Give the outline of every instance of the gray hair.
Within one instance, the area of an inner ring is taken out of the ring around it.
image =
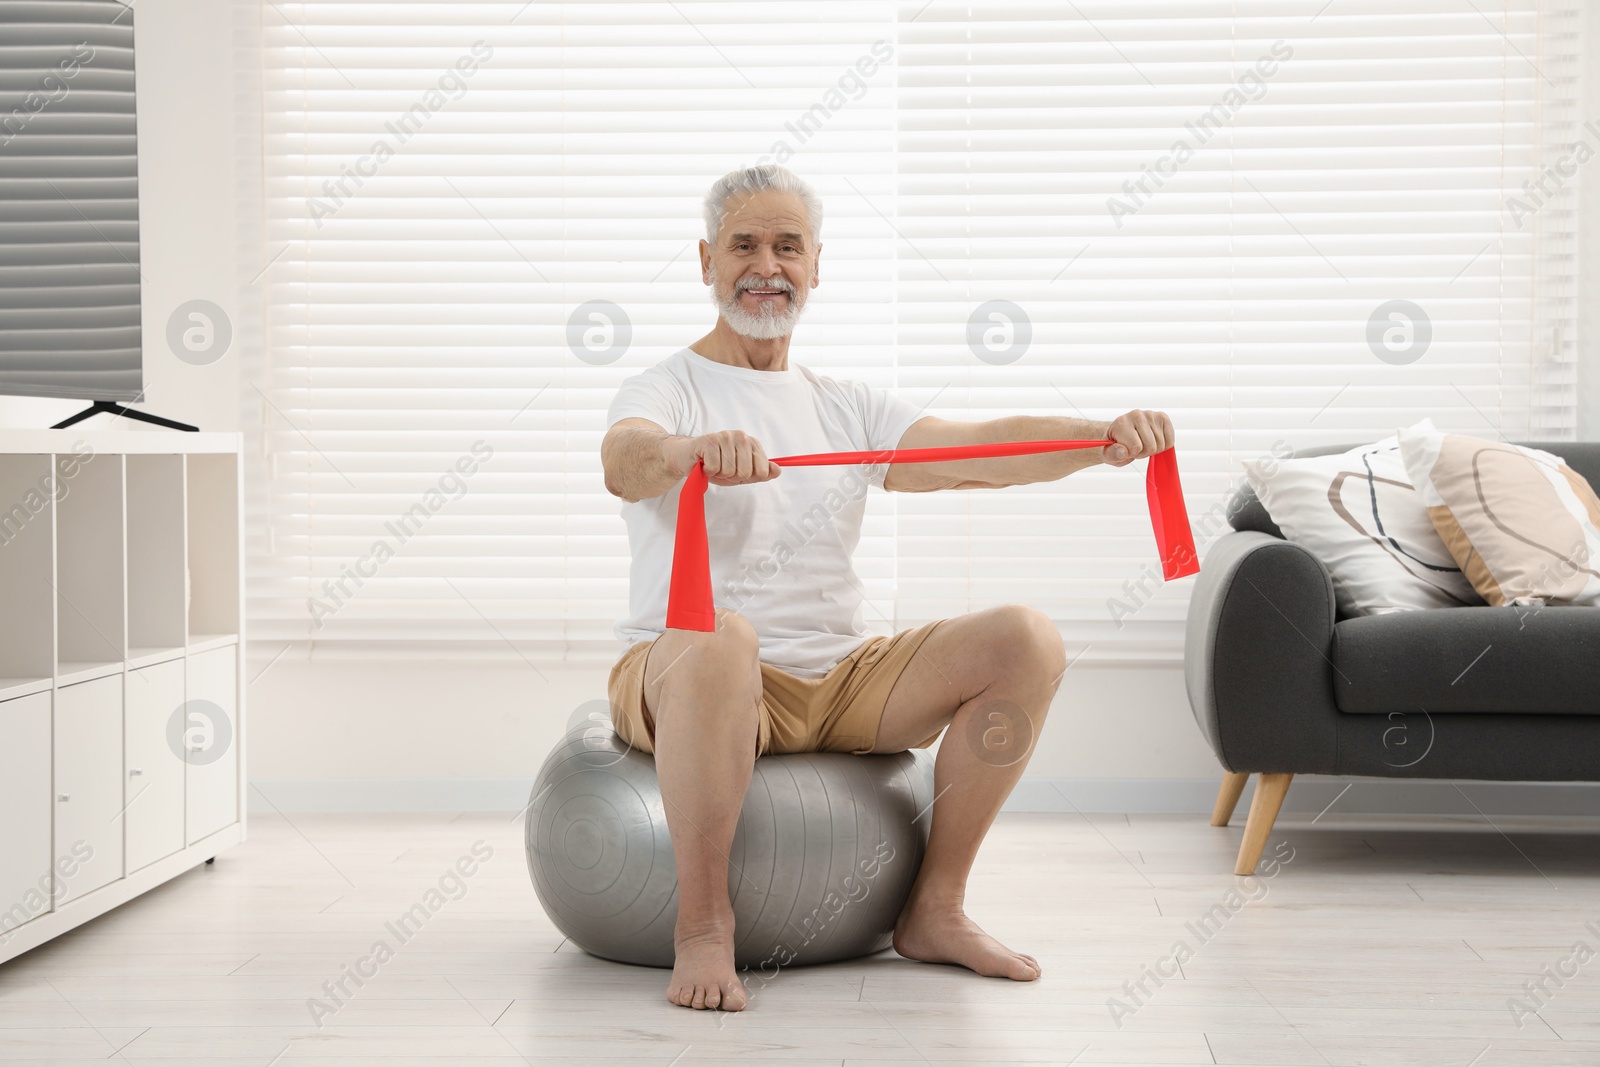
[[[708,243],[714,244],[724,219],[728,201],[736,195],[745,195],[768,189],[795,194],[800,198],[806,210],[813,242],[819,239],[823,215],[822,201],[810,184],[791,171],[773,163],[733,170],[717,180],[705,197],[703,209]]]

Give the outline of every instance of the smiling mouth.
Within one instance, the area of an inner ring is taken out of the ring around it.
[[[752,288],[746,288],[743,292],[759,298],[768,298],[787,295],[787,291],[780,289]]]

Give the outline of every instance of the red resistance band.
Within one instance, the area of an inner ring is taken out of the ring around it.
[[[715,619],[703,498],[709,484],[701,461],[687,475],[679,497],[674,553],[666,621],[666,627],[712,633]],[[1182,493],[1174,450],[1169,449],[1149,457],[1146,481],[1148,507],[1165,579],[1169,581],[1199,572],[1199,565]],[[1116,443],[1108,439],[1026,441],[957,446],[828,453],[773,458],[771,462],[784,466],[800,466],[934,462],[974,458],[1010,456],[1100,447]]]

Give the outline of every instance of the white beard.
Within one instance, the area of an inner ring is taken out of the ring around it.
[[[714,265],[710,271],[710,293],[712,301],[723,318],[736,333],[753,339],[768,340],[790,337],[804,309],[803,298],[797,290],[789,289],[788,308],[781,313],[772,312],[765,305],[760,312],[750,312],[738,302],[739,288],[733,288],[725,301],[720,294],[720,287]],[[788,284],[780,278],[777,284],[781,286]]]

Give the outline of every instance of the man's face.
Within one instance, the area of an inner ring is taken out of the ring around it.
[[[813,247],[806,210],[799,196],[765,189],[752,195],[730,198],[715,245],[702,244],[703,275],[721,315],[738,334],[759,339],[789,337],[805,305],[809,289],[818,284],[817,257],[820,246]]]

